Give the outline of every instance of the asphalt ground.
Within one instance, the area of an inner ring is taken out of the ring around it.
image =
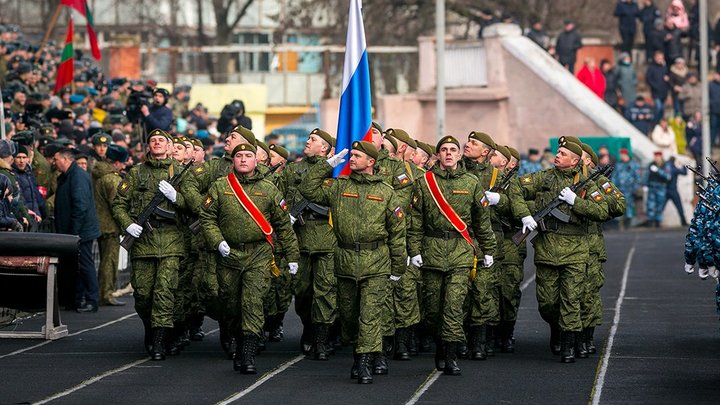
[[[537,313],[533,265],[527,260],[525,285],[516,332],[517,344],[515,354],[497,354],[486,361],[460,360],[461,376],[453,377],[434,372],[432,353],[423,353],[407,362],[391,361],[388,376],[375,376],[373,385],[360,386],[348,377],[352,359],[350,347],[341,349],[325,363],[304,358],[299,352],[300,321],[292,311],[286,316],[284,342],[268,344],[268,350],[257,357],[258,375],[237,374],[220,349],[216,322],[207,319],[204,328],[208,334],[203,342],[193,342],[182,354],[161,362],[148,361],[142,345],[142,326],[131,305],[123,307],[103,307],[95,314],[60,313],[71,335],[58,340],[0,339],[0,403],[111,404],[198,404],[230,402],[242,403],[345,404],[513,403],[517,404],[646,403],[651,404],[720,403],[720,344],[714,299],[715,283],[712,278],[704,281],[683,271],[684,230],[656,231],[608,232],[605,239],[610,258],[605,264],[606,282],[602,291],[606,322],[596,330],[597,354],[572,364],[561,364],[548,348],[549,330]],[[38,330],[43,318],[35,317],[13,327],[21,330]]]

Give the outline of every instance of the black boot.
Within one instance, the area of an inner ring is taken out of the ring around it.
[[[243,358],[243,354],[240,350],[236,350],[233,355],[233,367],[234,371],[238,371],[238,372],[242,370]],[[238,334],[238,335],[232,337],[233,341],[240,342],[244,341],[243,340],[242,334]]]
[[[470,358],[473,360],[487,360],[486,343],[486,328],[484,324],[480,326],[471,327],[470,354]]]
[[[445,366],[443,372],[446,375],[450,375],[457,376],[461,374],[461,371],[457,363],[457,357],[456,353],[458,349],[458,343],[454,342],[445,343]]]
[[[493,357],[495,353],[495,342],[496,326],[490,325],[486,325],[486,345],[485,349],[488,357]]]
[[[315,348],[314,359],[316,360],[327,361],[329,358],[328,354],[327,345],[329,326],[328,324],[315,324]]]
[[[437,371],[444,371],[445,367],[445,346],[440,340],[436,340],[436,348],[434,360],[435,360],[435,366]]]
[[[431,352],[432,350],[432,346],[433,340],[431,335],[427,333],[420,330],[419,331],[419,351],[424,352]]]
[[[370,384],[373,382],[373,378],[370,369],[372,358],[377,358],[381,356],[385,357],[384,353],[365,353],[359,354],[358,359],[358,384]]]
[[[587,351],[590,354],[595,354],[597,350],[596,351],[596,347],[594,343],[594,327],[589,327],[584,329],[582,335],[583,335],[583,339],[585,343]]]
[[[181,341],[182,337],[182,331],[180,325],[175,323],[175,327],[169,329],[166,335],[166,346],[167,354],[171,356],[179,355],[182,349],[182,345]]]
[[[256,351],[256,355],[259,355],[261,352],[266,350],[266,338],[264,333],[264,331],[260,337],[258,337]]]
[[[459,358],[463,359],[467,359],[469,356],[468,344],[465,342],[458,342],[456,346],[456,353]]]
[[[574,332],[566,331],[561,331],[561,363],[575,363],[575,339],[576,337]]]
[[[166,329],[158,327],[159,328],[153,328],[152,332],[153,336],[153,344],[151,354],[151,360],[158,361],[165,360],[165,347]]]
[[[255,356],[257,349],[258,336],[254,334],[246,334],[243,336],[242,355],[242,360],[240,372],[243,374],[257,374],[255,363]]]
[[[411,359],[408,347],[409,335],[409,328],[399,328],[396,330],[395,341],[395,350],[394,359],[399,360],[406,361]]]
[[[384,336],[383,338],[383,342],[382,349],[386,356],[387,357],[392,357],[393,355],[394,343],[394,335],[389,335],[391,336]]]
[[[555,325],[551,325],[550,347],[553,355],[561,355],[561,334],[559,326]]]
[[[284,335],[283,328],[283,318],[284,314],[278,314],[271,317],[271,319],[268,330],[269,334],[269,342],[278,342],[282,341]]]
[[[585,342],[583,338],[583,332],[573,332],[575,336],[575,354],[577,358],[588,358],[588,353],[587,348]]]
[[[408,351],[411,356],[419,356],[418,347],[419,343],[417,330],[419,325],[414,325],[408,328]]]
[[[150,321],[148,319],[147,321],[143,320],[144,332],[144,346],[148,355],[152,356],[153,341],[154,337],[153,332]]]
[[[303,327],[303,332],[301,336],[301,350],[304,355],[308,355],[311,353],[313,344],[313,337],[312,326],[308,325]]]
[[[202,325],[204,320],[204,314],[196,314],[191,316],[190,321],[190,339],[193,341],[203,341],[205,334],[202,329]]]
[[[222,348],[226,355],[228,359],[233,359],[235,353],[237,349],[237,340],[235,336],[233,336],[229,328],[228,322],[224,320],[218,320],[220,344]]]
[[[514,353],[514,331],[515,321],[504,321],[500,323],[502,332],[501,343],[500,348],[503,353]]]
[[[375,354],[374,358],[371,359],[373,366],[372,373],[376,375],[386,375],[389,373],[389,369],[385,347],[385,340],[384,338],[383,348],[380,352]]]
[[[351,368],[350,374],[350,378],[353,379],[357,379],[359,371],[358,372],[359,364],[359,355],[354,349],[353,351],[353,364]]]

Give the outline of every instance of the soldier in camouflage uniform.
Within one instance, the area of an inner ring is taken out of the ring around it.
[[[239,144],[232,152],[234,168],[231,174],[214,182],[203,202],[201,217],[203,231],[209,246],[219,251],[217,271],[220,297],[229,327],[238,342],[242,342],[242,350],[235,353],[233,364],[234,369],[244,374],[256,374],[255,357],[258,342],[263,333],[264,318],[263,313],[263,299],[269,289],[273,259],[273,247],[276,242],[282,245],[287,258],[290,273],[297,273],[299,254],[297,240],[289,220],[288,207],[279,190],[266,177],[268,173],[256,171],[256,147],[251,144]],[[253,205],[260,211],[254,215],[250,210]],[[243,204],[242,197],[251,200]],[[266,230],[263,225],[271,225]]]
[[[182,170],[181,166],[168,155],[169,134],[157,128],[148,134],[149,156],[145,162],[132,168],[125,179],[119,184],[112,210],[115,220],[121,228],[137,239],[129,252],[133,271],[131,281],[134,288],[135,308],[146,329],[146,348],[152,342],[152,347],[149,351],[153,360],[165,360],[165,340],[173,326],[174,301],[178,280],[178,272],[184,252],[183,247],[182,231],[176,219],[168,219],[157,215],[149,220],[152,230],[144,229],[147,224],[138,224],[134,222],[138,215],[152,199],[158,190],[167,198],[159,207],[171,212],[185,207],[185,198],[167,181]]]
[[[436,150],[440,157],[439,163],[421,178],[412,198],[411,220],[408,238],[408,247],[411,263],[421,269],[423,280],[422,305],[425,311],[424,325],[435,336],[437,348],[435,358],[436,368],[449,375],[460,375],[456,354],[458,345],[465,340],[463,328],[464,312],[463,307],[468,288],[468,278],[488,269],[476,269],[479,249],[484,256],[483,267],[492,267],[497,245],[490,222],[489,211],[482,206],[483,189],[477,178],[466,171],[465,166],[459,163],[461,156],[459,142],[450,135],[439,140]],[[430,191],[428,177],[435,178],[443,197],[463,223],[451,223],[436,202],[436,197]],[[472,238],[456,229],[474,231]]]
[[[647,201],[646,205],[647,219],[647,225],[651,227],[660,227],[663,217],[663,211],[667,198],[667,185],[670,181],[672,177],[671,170],[672,163],[664,161],[662,151],[656,151],[654,155],[654,161],[650,163],[646,171],[643,184],[647,187]]]
[[[351,378],[357,378],[360,384],[372,383],[371,362],[382,349],[382,322],[381,315],[387,291],[386,283],[399,281],[406,268],[405,214],[398,198],[390,185],[384,182],[384,177],[378,175],[374,165],[379,155],[377,149],[369,142],[354,142],[350,162],[351,175],[334,180],[330,178],[333,168],[344,162],[343,157],[349,152],[345,149],[331,158],[312,167],[300,186],[301,193],[310,200],[330,207],[333,215],[333,230],[337,238],[337,245],[335,257],[338,286],[338,304],[341,320],[343,341],[354,344],[355,350],[355,360],[351,373]]]
[[[553,217],[544,218],[544,228],[534,240],[538,306],[541,316],[551,327],[551,348],[554,353],[560,352],[562,363],[574,362],[575,343],[583,328],[580,309],[587,264],[590,260],[588,230],[588,220],[603,221],[607,219],[608,207],[604,196],[593,182],[588,184],[585,189],[575,194],[569,187],[585,178],[582,172],[582,148],[578,145],[567,141],[561,137],[553,168],[523,176],[520,180],[524,197],[534,201],[537,208],[544,207],[557,197],[564,202],[558,209],[570,216],[569,222],[565,223]],[[560,336],[560,348],[556,348],[558,331]]]
[[[621,231],[626,227],[630,227],[632,219],[635,217],[635,202],[634,195],[636,191],[641,185],[641,179],[642,179],[640,167],[638,163],[630,158],[628,149],[620,148],[620,159],[615,165],[615,169],[612,175],[613,182],[617,185],[618,190],[626,197],[626,210],[624,216],[619,218]]]
[[[336,243],[326,208],[318,205],[309,206],[300,212],[296,212],[298,205],[304,203],[304,198],[299,191],[299,185],[312,167],[325,161],[336,141],[326,132],[316,127],[309,135],[304,151],[304,157],[301,161],[289,163],[279,176],[279,188],[296,216],[292,217],[300,248],[300,269],[294,280],[295,310],[303,324],[303,332],[301,338],[301,350],[308,355],[314,348],[314,359],[319,360],[328,360],[329,353],[328,342],[328,331],[337,318],[337,282],[335,276],[334,252]]]

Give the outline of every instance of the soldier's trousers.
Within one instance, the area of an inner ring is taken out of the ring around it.
[[[569,331],[578,332],[582,330],[581,313],[580,309],[587,264],[583,262],[558,266],[536,263],[536,292],[540,315],[549,325],[559,325],[562,331]]]
[[[581,303],[581,317],[583,328],[594,327],[602,324],[603,312],[603,307],[600,292],[600,290],[604,284],[604,272],[602,267],[602,263],[597,255],[591,253],[590,260],[587,266],[584,284],[584,294]]]
[[[422,305],[425,311],[425,316],[423,323],[426,329],[431,332],[433,336],[447,342],[463,342],[465,338],[463,328],[464,314],[463,306],[468,290],[468,268],[454,269],[445,272],[427,269],[421,270],[423,279],[422,298]]]
[[[620,189],[620,192],[625,196],[626,208],[624,215],[624,218],[628,219],[632,219],[635,215],[635,205],[634,190],[629,189]]]
[[[223,304],[219,298],[219,288],[217,270],[217,253],[201,249],[195,267],[193,284],[196,285],[197,303],[197,313],[203,313],[216,320],[222,319]]]
[[[308,326],[313,323],[333,324],[337,316],[337,282],[334,270],[334,252],[314,253],[301,252],[298,272],[294,278],[295,309],[304,326]]]
[[[180,257],[169,256],[160,258],[138,258],[132,260],[132,268],[133,272],[131,280],[134,289],[135,309],[142,321],[150,321],[152,327],[160,327],[169,328],[173,327],[175,294],[178,283],[178,273],[180,265]]]
[[[106,303],[110,298],[116,287],[116,280],[119,257],[119,234],[110,233],[112,234],[103,234],[98,240],[100,255],[100,265],[98,270],[99,286],[99,293],[100,303]]]
[[[196,295],[193,285],[194,270],[195,270],[197,260],[197,256],[191,253],[188,257],[181,261],[178,276],[178,286],[176,291],[175,304],[175,322],[184,322],[189,316],[191,309],[190,307],[193,302]]]
[[[663,209],[665,205],[667,197],[666,194],[666,186],[663,184],[656,184],[650,183],[647,198],[647,217],[648,221],[654,221],[661,222],[663,218]]]
[[[263,333],[264,322],[263,301],[269,287],[271,278],[270,267],[271,260],[270,255],[252,255],[252,260],[244,260],[239,267],[230,267],[218,263],[217,270],[219,289],[219,298],[223,305],[223,316],[227,321],[231,332],[236,335],[251,333],[261,337]],[[269,245],[259,249],[269,249]]]
[[[266,316],[274,316],[286,313],[292,300],[292,291],[291,289],[292,277],[287,270],[287,261],[283,255],[279,254],[275,256],[276,264],[281,271],[280,276],[271,278],[270,282],[270,286],[264,300],[264,312]]]
[[[501,272],[499,273],[500,303],[500,319],[503,321],[516,321],[522,294],[520,287],[524,277],[524,272],[523,265],[509,262],[503,262]]]
[[[470,290],[468,293],[470,301],[470,306],[468,320],[468,326],[493,325],[497,325],[500,320],[500,272],[502,268],[502,261],[497,261],[489,268],[478,267],[476,274],[475,280],[470,283]]]
[[[355,344],[357,353],[367,353],[380,352],[382,347],[382,313],[387,291],[387,286],[390,282],[386,276],[379,276],[364,279],[357,281],[352,278],[337,277],[338,308],[341,322],[343,342]]]
[[[407,270],[398,282],[388,283],[385,304],[384,302],[382,315],[383,321],[383,336],[393,336],[395,332],[396,328],[405,328],[417,324],[420,320],[420,316],[419,301],[417,287],[417,281],[420,276],[419,271],[415,266],[407,266]]]

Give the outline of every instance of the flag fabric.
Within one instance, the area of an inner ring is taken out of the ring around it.
[[[73,19],[71,18],[68,25],[68,30],[66,35],[65,44],[62,52],[60,65],[58,67],[56,75],[56,81],[53,94],[57,94],[61,89],[72,82],[74,78],[74,63],[73,36],[74,26]]]
[[[84,16],[87,22],[86,27],[87,32],[91,48],[91,53],[96,60],[100,60],[101,56],[94,27],[94,22],[92,14],[86,0],[61,0],[61,4],[74,9]]]
[[[372,134],[371,129],[372,120],[371,113],[371,96],[369,72],[365,33],[362,17],[362,5],[361,0],[350,0],[349,16],[343,74],[343,85],[339,113],[336,147],[336,153],[346,148],[350,149],[353,142],[359,140],[371,141]],[[334,176],[350,174],[348,162],[335,168]]]

